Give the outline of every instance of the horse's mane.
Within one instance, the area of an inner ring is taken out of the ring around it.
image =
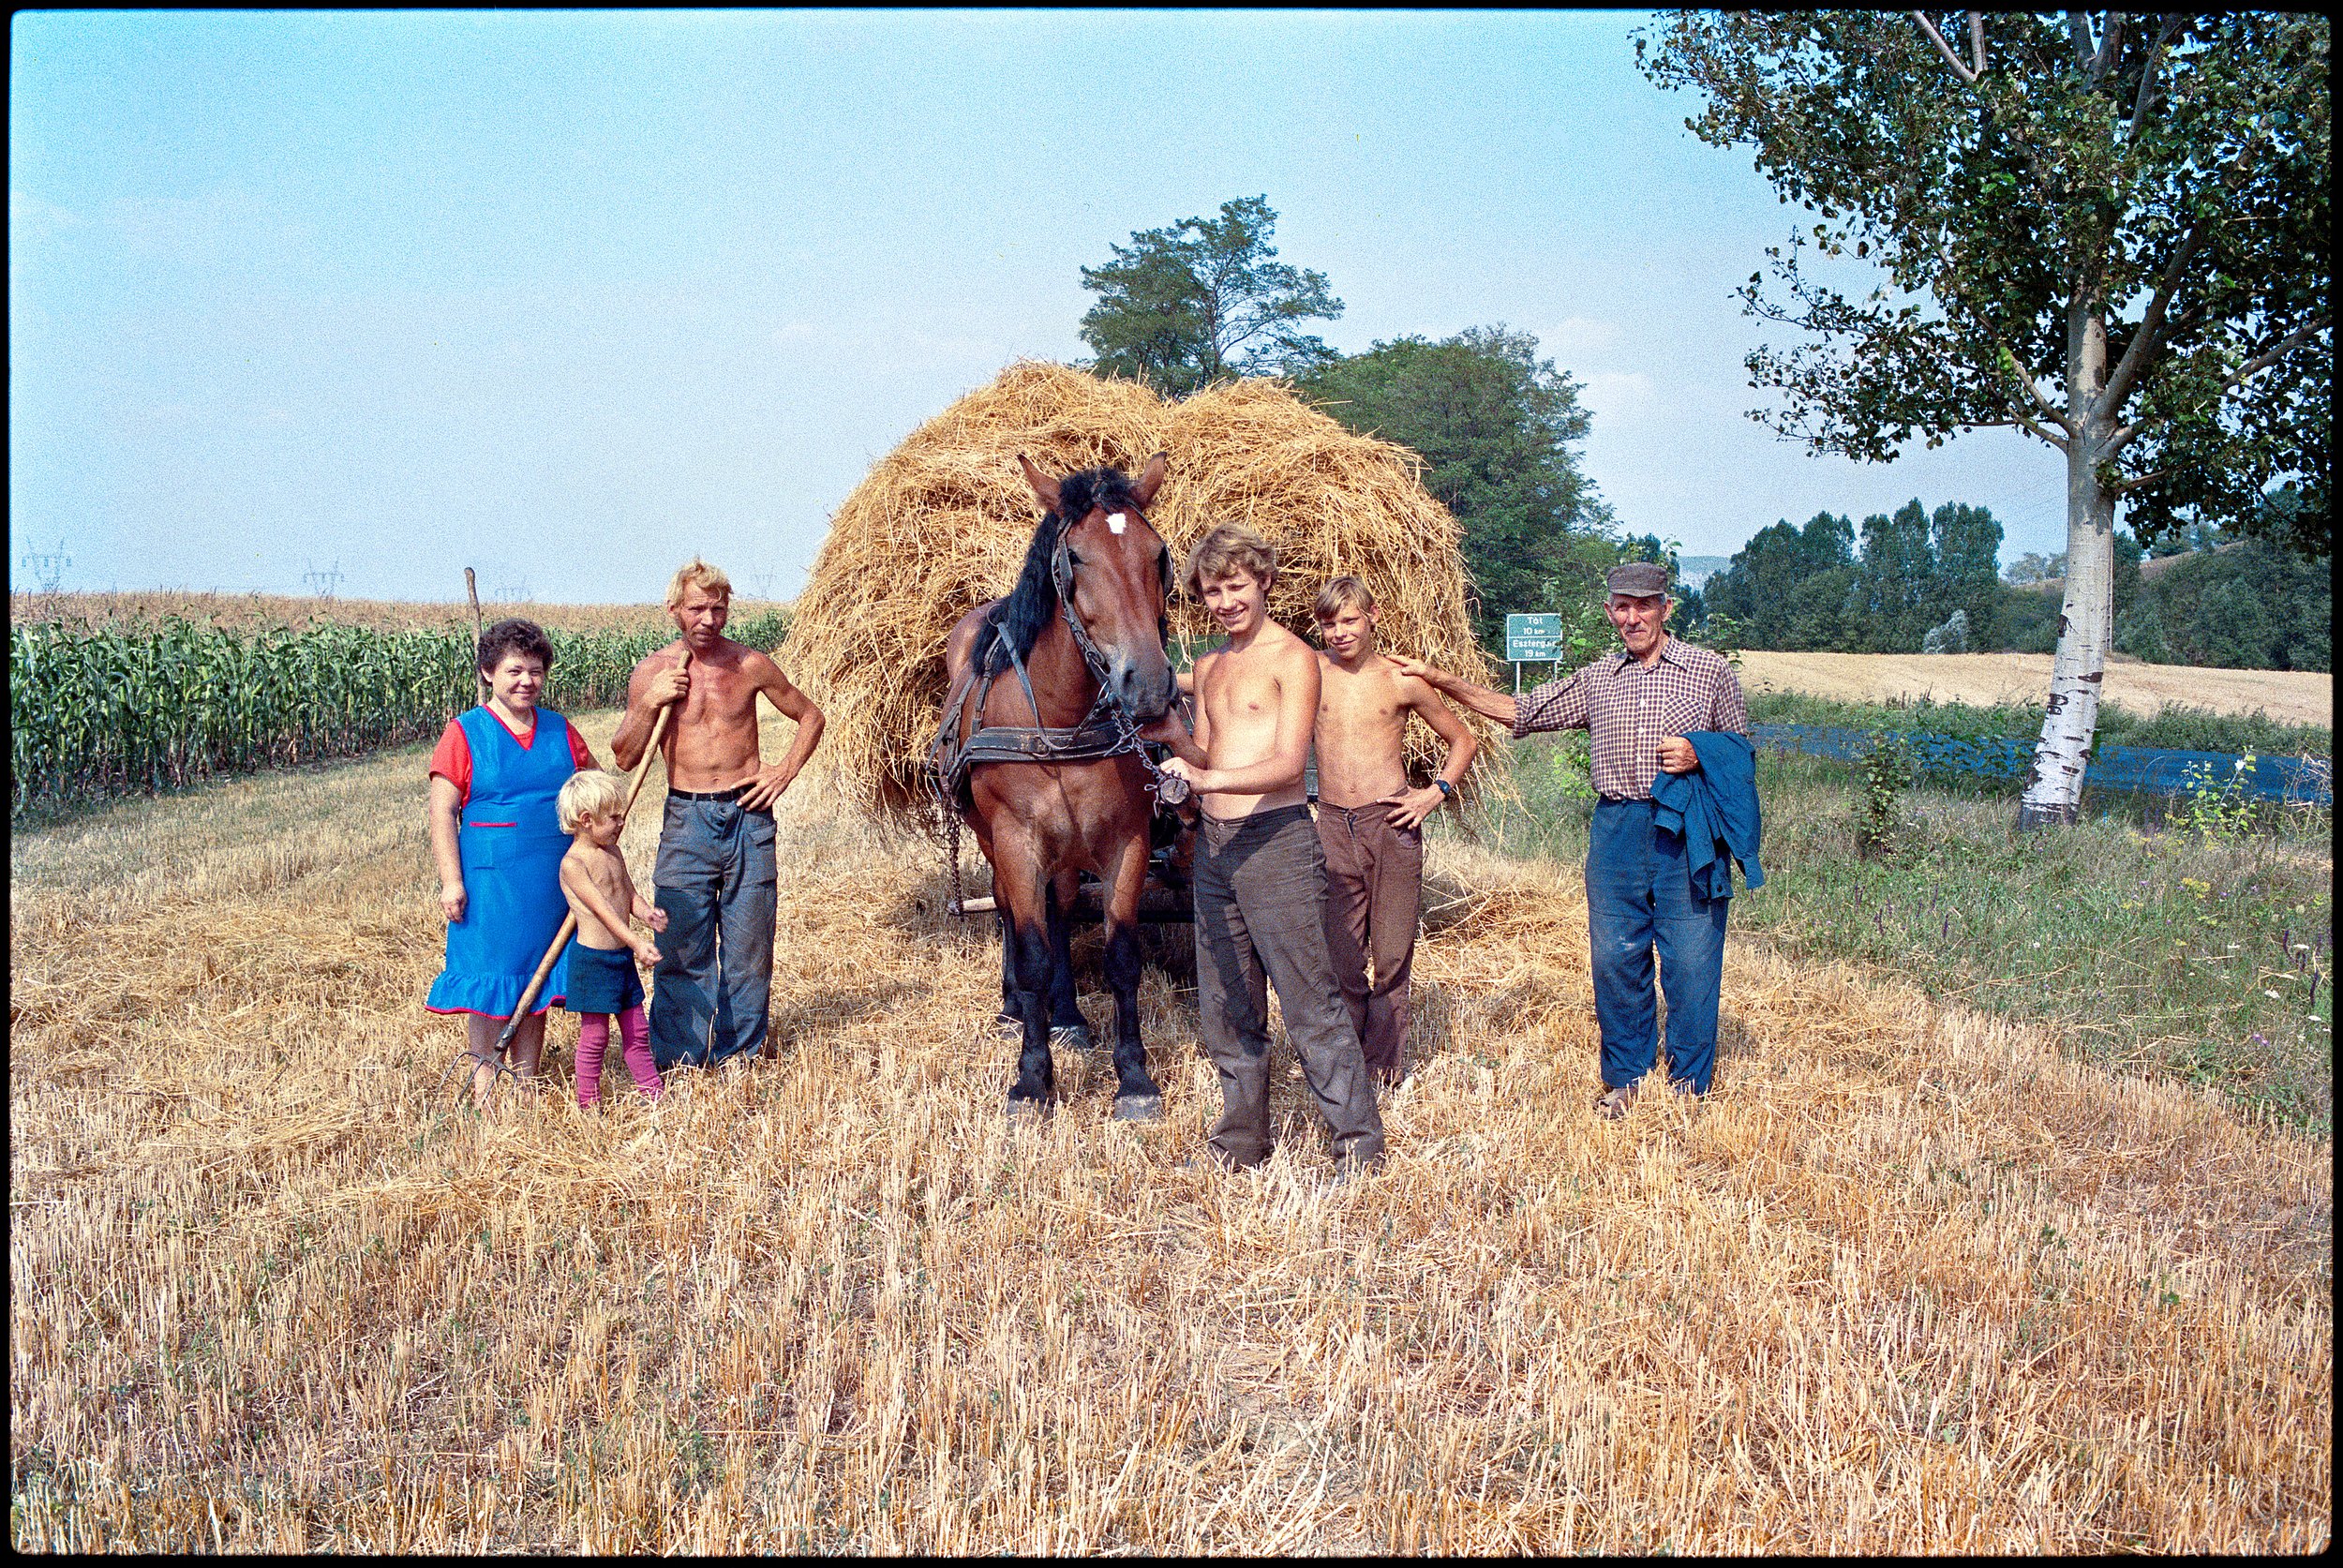
[[[1056,546],[1065,528],[1098,507],[1113,510],[1140,510],[1128,478],[1120,469],[1103,466],[1077,471],[1060,480],[1060,509],[1044,515],[1032,539],[1015,589],[987,618],[1002,630],[1020,660],[1027,658],[1058,605],[1052,567]],[[984,638],[977,662],[986,674],[997,673],[1008,665],[1000,637]]]

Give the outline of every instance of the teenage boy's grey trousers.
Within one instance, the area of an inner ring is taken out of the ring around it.
[[[1376,1099],[1355,1029],[1333,970],[1324,931],[1325,867],[1318,833],[1306,807],[1299,804],[1226,822],[1201,818],[1193,876],[1201,1037],[1220,1080],[1225,1106],[1209,1137],[1216,1155],[1238,1168],[1258,1164],[1270,1155],[1267,983],[1275,983],[1286,1025],[1339,1161],[1362,1165],[1379,1164],[1385,1142]]]

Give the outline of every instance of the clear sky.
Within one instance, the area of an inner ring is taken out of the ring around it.
[[[1324,271],[1348,310],[1322,334],[1338,350],[1500,321],[1535,334],[1595,413],[1585,465],[1626,526],[1723,556],[1774,519],[1960,500],[1989,504],[2006,527],[2005,555],[2064,548],[2057,455],[2004,431],[1973,435],[1886,467],[1813,457],[1753,423],[1742,357],[1762,335],[1731,295],[1798,222],[1739,152],[1705,147],[1681,127],[1695,104],[1657,90],[1633,68],[1634,13],[1275,12],[23,13],[12,17],[9,161],[10,561],[64,544],[67,587],[301,590],[305,572],[338,562],[344,596],[452,599],[471,563],[484,588],[572,602],[654,600],[676,561],[700,550],[748,590],[795,594],[840,500],[910,430],[1018,356],[1080,357],[1081,270],[1132,233],[1260,194],[1277,211],[1281,260]]]

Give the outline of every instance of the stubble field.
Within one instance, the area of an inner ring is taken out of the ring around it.
[[[1928,697],[1937,703],[2042,705],[2050,693],[2051,655],[2001,652],[1937,655],[1755,651],[1741,652],[1741,679],[1749,691],[1798,692],[1836,700],[1869,703]],[[2259,710],[2281,724],[2333,726],[2333,676],[2300,671],[2244,670],[2150,665],[2127,660],[2111,662],[2105,672],[2103,700],[2148,717],[2169,705],[2244,715]]]
[[[483,1124],[434,1091],[458,1031],[419,1008],[441,941],[422,827],[422,750],[127,804],[11,845],[11,1542],[20,1548],[1733,1551],[2321,1550],[2332,1537],[2332,1145],[2244,1120],[2212,1096],[2076,1067],[2027,1030],[1734,944],[1716,1095],[1695,1114],[1646,1100],[1616,1127],[1587,1115],[1595,1053],[1576,869],[1440,846],[1419,976],[1418,1082],[1388,1107],[1388,1173],[1336,1189],[1297,1076],[1283,1079],[1281,1152],[1247,1177],[1192,1164],[1217,1100],[1187,997],[1150,970],[1142,1010],[1169,1115],[1149,1128],[1109,1123],[1104,1063],[1061,1057],[1067,1103],[1040,1129],[1004,1126],[1007,1053],[985,1036],[998,969],[984,933],[946,930],[936,852],[794,796],[785,807],[774,1059],[677,1079],[667,1103],[581,1114],[566,1098],[573,1024],[553,1025],[558,1098]],[[647,882],[657,789],[626,839]]]

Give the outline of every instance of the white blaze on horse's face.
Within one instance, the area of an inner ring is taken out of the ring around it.
[[[1135,722],[1144,724],[1160,716],[1177,691],[1164,645],[1165,545],[1136,505],[1119,509],[1094,508],[1062,535],[1059,570],[1067,574],[1060,585],[1070,618],[1080,622],[1080,634],[1094,640],[1106,667],[1097,672],[1101,682]],[[1106,525],[1104,539],[1093,528],[1101,521]]]

